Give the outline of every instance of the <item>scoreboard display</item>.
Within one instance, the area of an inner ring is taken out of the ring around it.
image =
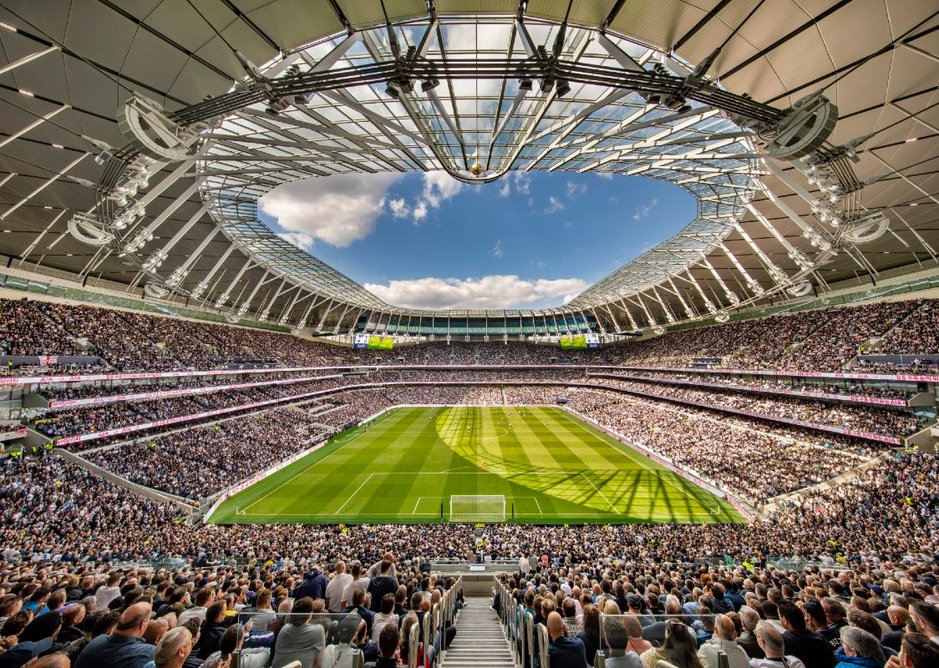
[[[562,349],[584,349],[591,348],[595,349],[600,348],[600,339],[598,334],[594,333],[589,333],[582,335],[568,336],[560,338],[560,344]]]
[[[363,333],[356,333],[353,345],[353,349],[368,349],[391,350],[394,348],[394,338],[389,336],[383,336],[371,335]]]

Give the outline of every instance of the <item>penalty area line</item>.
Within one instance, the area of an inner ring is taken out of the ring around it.
[[[275,487],[265,494],[247,505],[241,510],[236,505],[236,515],[246,516],[250,516],[246,511],[261,501],[265,499],[308,471],[315,465],[322,463],[357,439],[365,431],[363,430],[339,445],[337,448],[320,459],[314,460],[300,470],[297,474]],[[261,483],[265,479],[261,479],[246,489],[249,489]],[[310,453],[311,456],[316,453]]]

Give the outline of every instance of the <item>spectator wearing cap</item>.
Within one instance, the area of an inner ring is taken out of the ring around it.
[[[150,618],[151,608],[150,603],[140,602],[128,607],[122,614],[113,632],[109,635],[102,635],[88,643],[75,662],[74,668],[140,668],[153,659],[155,647],[146,643],[142,637]]]
[[[0,668],[20,668],[26,665],[34,659],[45,653],[50,651],[53,645],[53,641],[50,637],[45,639],[33,642],[20,642],[9,649],[0,656]]]

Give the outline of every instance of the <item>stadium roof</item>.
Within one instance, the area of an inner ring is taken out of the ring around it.
[[[452,312],[500,318],[523,314],[590,316],[607,332],[722,315],[743,305],[936,266],[939,145],[939,10],[930,0],[658,0],[654,2],[529,0],[509,2],[298,0],[77,0],[53,3],[3,0],[0,9],[0,104],[0,251],[10,258],[8,270],[80,280],[90,285],[205,306],[243,316],[324,331],[347,331],[361,319],[424,314],[386,304],[358,284],[275,235],[257,217],[257,198],[284,181],[343,173],[443,169],[466,181],[497,179],[510,170],[602,171],[670,180],[698,197],[698,214],[680,233],[607,276],[565,306],[536,312]]]

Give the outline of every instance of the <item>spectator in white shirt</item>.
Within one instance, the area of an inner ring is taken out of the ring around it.
[[[343,602],[345,589],[353,580],[352,576],[346,572],[346,566],[344,562],[340,561],[335,565],[335,575],[326,587],[326,595],[329,613],[337,613],[341,612],[344,606]]]
[[[784,654],[784,640],[781,634],[774,625],[762,620],[757,626],[755,631],[758,643],[766,657],[750,659],[750,668],[806,668],[801,660],[794,656]]]

